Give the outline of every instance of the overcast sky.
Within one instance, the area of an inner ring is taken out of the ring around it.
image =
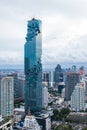
[[[0,1],[0,64],[23,64],[24,56],[24,51],[23,53],[24,48],[25,38],[27,31],[27,21],[34,17],[42,20],[42,24],[43,34],[42,39],[43,37],[43,51],[42,60],[44,65],[49,64],[65,62],[87,62],[87,0],[4,0]]]

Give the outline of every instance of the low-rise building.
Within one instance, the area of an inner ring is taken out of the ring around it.
[[[14,123],[18,123],[19,122],[24,118],[25,112],[24,108],[15,108],[14,111]]]
[[[42,129],[40,130],[51,130],[51,120],[49,114],[41,114],[37,116],[36,115],[36,119],[38,123],[41,127]]]
[[[72,122],[78,122],[83,123],[87,123],[87,113],[76,112],[72,112],[68,115],[67,119]]]
[[[25,118],[23,130],[41,130],[39,125],[37,121],[33,115],[27,115]]]

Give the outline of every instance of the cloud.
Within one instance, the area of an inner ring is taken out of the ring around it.
[[[67,46],[62,45],[62,47],[59,43],[58,46],[56,46],[54,45],[51,50],[49,48],[49,51],[47,50],[44,51],[44,54],[42,60],[43,58],[43,63],[47,62],[45,63],[49,64],[53,62],[57,64],[59,61],[59,63],[62,62],[87,62],[87,35],[83,36],[82,36],[76,39],[72,39],[68,44],[67,42]]]
[[[87,61],[87,51],[86,53],[87,47],[87,18],[87,9],[86,4],[87,6],[87,1],[85,0],[72,0],[74,1],[66,0],[37,0],[38,1],[32,0],[4,0],[0,2],[0,55],[5,55],[4,56],[0,56],[0,60],[4,63],[15,63],[17,58],[17,64],[19,63],[23,63],[23,59],[24,49],[23,49],[25,41],[25,37],[27,32],[27,21],[33,17],[34,17],[38,18],[42,20],[42,26],[43,34],[42,32],[43,42],[43,51],[42,60],[44,65],[52,63],[65,62],[72,62]]]
[[[16,52],[10,51],[11,52],[7,51],[0,51],[0,66],[2,64],[6,65],[4,64],[12,64],[10,65],[15,64],[23,64],[23,55],[22,55],[19,53],[15,51]]]

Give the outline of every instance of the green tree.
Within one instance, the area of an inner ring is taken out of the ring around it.
[[[71,125],[60,125],[58,126],[53,130],[73,130]]]
[[[56,109],[54,109],[53,114],[54,112],[53,119],[55,120],[59,120],[60,116],[59,115],[59,111]]]
[[[70,112],[71,111],[67,108],[62,108],[61,113],[61,117],[64,118],[62,117],[66,118],[67,116]]]
[[[55,116],[56,115],[59,114],[59,111],[56,109],[55,108],[53,112]]]
[[[54,114],[52,118],[52,120],[65,120],[65,119],[70,112],[71,111],[67,108],[63,108],[60,112],[56,109],[55,108],[53,112]]]
[[[81,129],[83,130],[87,130],[87,127],[83,128],[85,129]]]

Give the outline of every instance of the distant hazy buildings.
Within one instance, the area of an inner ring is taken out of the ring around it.
[[[70,100],[71,96],[72,93],[76,85],[76,84],[80,82],[80,74],[76,72],[68,72],[66,77],[66,81],[65,85],[66,83],[65,92],[65,96],[66,100]]]
[[[3,77],[0,81],[0,115],[3,115],[5,118],[5,116],[9,116],[13,115],[14,101],[14,89],[13,78],[11,77]]]
[[[81,75],[85,74],[84,67],[85,66],[81,66],[79,70]]]
[[[58,93],[61,94],[62,94],[62,91],[65,86],[65,83],[63,82],[59,82],[58,85]]]
[[[40,111],[42,108],[42,66],[41,62],[42,48],[42,28],[41,30],[42,23],[41,21],[34,18],[32,20],[28,21],[27,29],[26,42],[24,47],[24,51],[25,55],[24,53],[25,69],[25,76],[26,80],[25,89],[25,112],[27,113],[30,106],[30,110],[33,111]]]
[[[54,71],[51,70],[50,73],[50,86],[53,87],[54,85]]]
[[[48,72],[43,72],[42,79],[45,86],[49,86],[50,78],[50,73]]]
[[[77,70],[75,65],[73,65],[72,68],[72,72],[76,72]]]
[[[84,78],[85,77],[85,73],[84,66],[81,66],[79,70],[79,71],[81,78]]]
[[[56,86],[57,86],[59,82],[63,82],[63,73],[61,67],[62,66],[58,64],[56,68],[55,67],[54,76],[54,81]]]
[[[85,82],[81,82],[77,84],[74,89],[71,95],[71,109],[74,110],[78,111],[86,109],[85,108]]]
[[[50,71],[43,71],[42,77],[43,83],[45,86],[53,87],[54,85],[54,71],[52,70]]]

